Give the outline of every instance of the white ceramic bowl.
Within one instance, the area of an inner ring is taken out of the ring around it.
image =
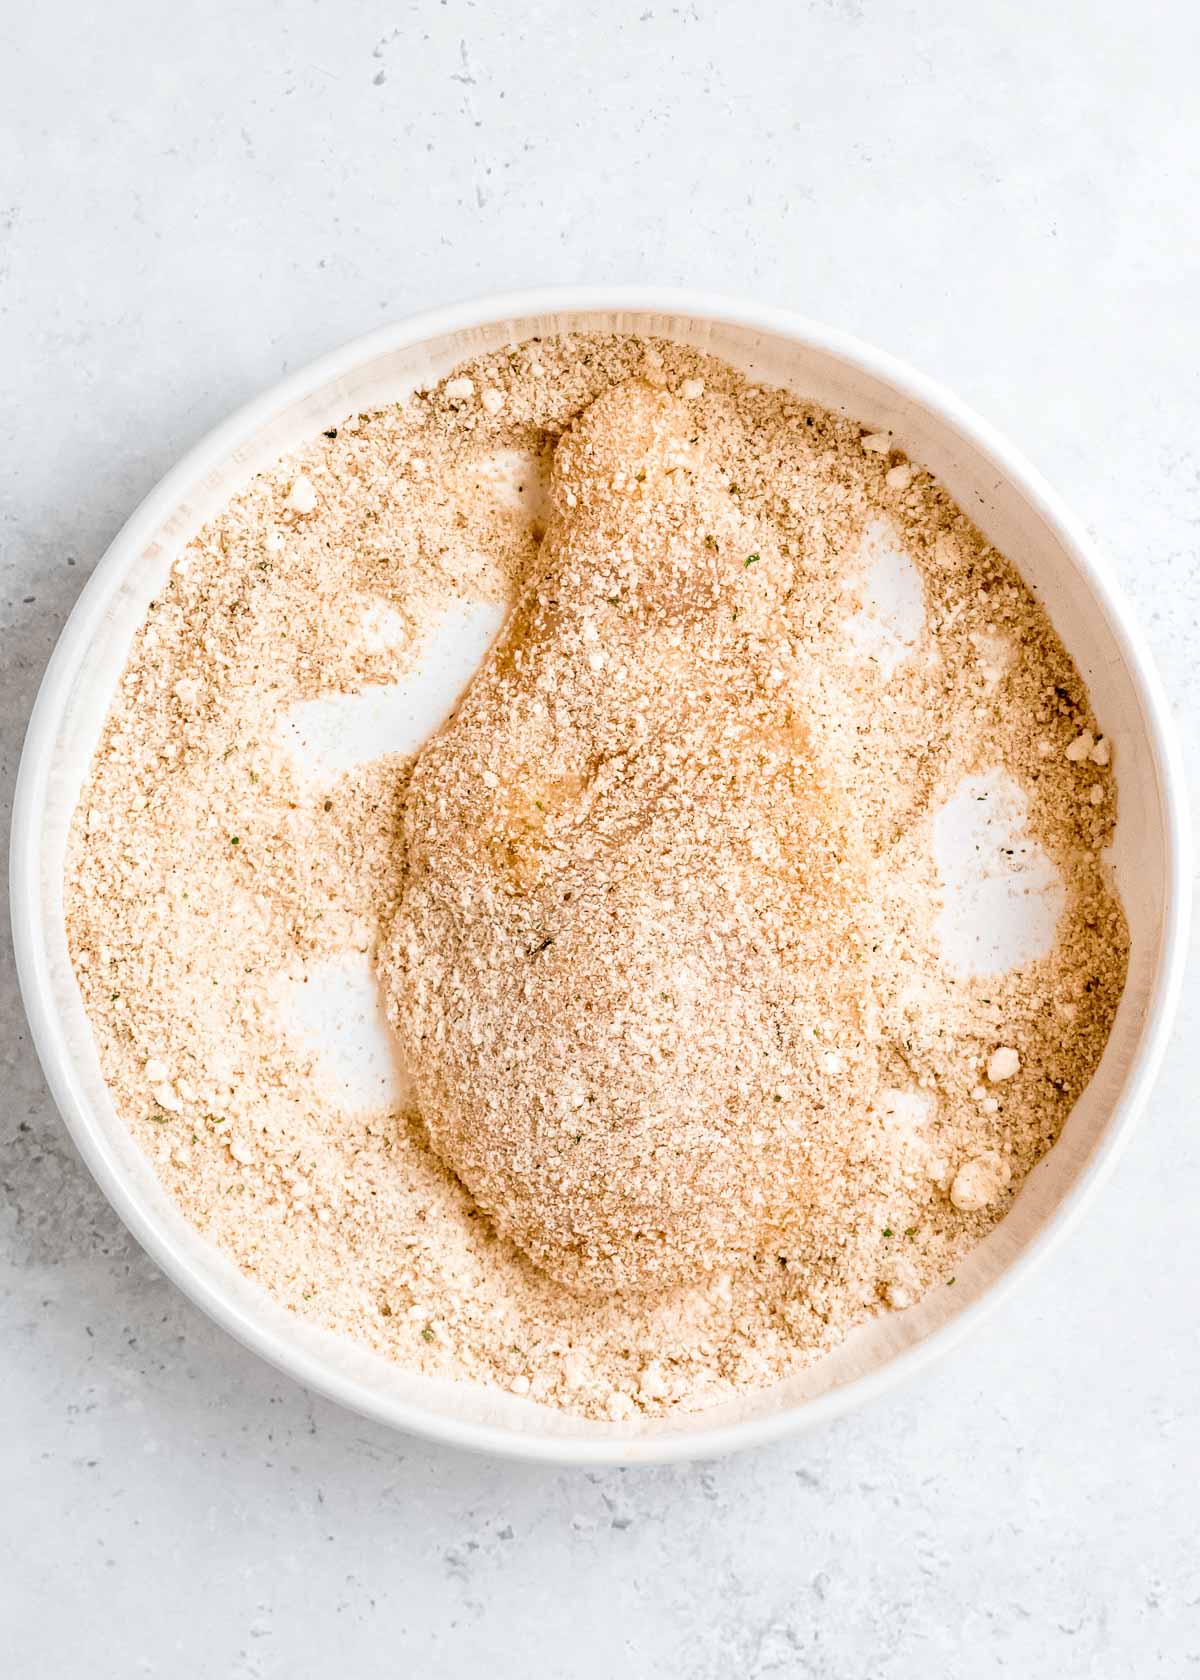
[[[50,662],[30,723],[18,780],[12,843],[13,919],[20,978],[33,1034],[53,1094],[83,1157],[123,1221],[173,1280],[217,1322],[280,1369],[350,1408],[399,1428],[467,1447],[544,1460],[629,1463],[707,1455],[763,1441],[832,1416],[869,1397],[943,1350],[1062,1236],[1100,1184],[1146,1097],[1160,1058],[1181,974],[1189,891],[1182,775],[1164,697],[1130,613],[1089,537],[1027,463],[947,392],[878,351],[792,314],[688,292],[603,287],[529,292],[454,305],[375,332],[299,371],[217,428],[160,483],[122,529],[83,591]],[[257,469],[353,410],[397,399],[469,357],[530,336],[582,329],[650,333],[683,340],[876,428],[891,430],[911,458],[930,467],[1041,598],[1088,686],[1105,735],[1114,743],[1120,814],[1113,864],[1133,936],[1128,983],[1103,1061],[1055,1147],[1025,1182],[1010,1213],[959,1270],[956,1287],[865,1326],[816,1367],[765,1392],[696,1415],[652,1423],[600,1424],[577,1420],[505,1394],[419,1378],[295,1318],[244,1278],[187,1224],[118,1118],[104,1084],[63,936],[62,874],[69,821],[134,631],[183,542]]]

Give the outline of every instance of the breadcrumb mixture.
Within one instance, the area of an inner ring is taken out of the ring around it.
[[[684,347],[622,336],[532,341],[477,360],[399,406],[352,416],[296,457],[261,475],[185,548],[137,636],[75,817],[66,882],[70,950],[117,1106],[190,1220],[290,1308],[420,1371],[481,1381],[597,1418],[700,1408],[797,1371],[870,1315],[910,1306],[988,1232],[1058,1133],[1100,1058],[1124,983],[1128,931],[1100,863],[1117,814],[1110,752],[1074,668],[1030,591],[925,472],[876,435]],[[390,754],[316,786],[299,774],[280,727],[296,704],[394,682],[418,668],[433,626],[451,604],[512,600],[511,621],[452,722],[416,759]],[[1061,877],[1061,909],[1051,950],[1006,972],[963,972],[943,947],[951,890],[933,859],[938,817],[954,799],[1002,802],[1001,772],[1021,790],[1027,835],[1002,867],[1019,873],[1040,846]],[[377,962],[422,1108],[354,1110],[287,1023],[280,990],[351,954]],[[909,555],[921,613],[899,642],[881,635],[871,567],[889,544]]]

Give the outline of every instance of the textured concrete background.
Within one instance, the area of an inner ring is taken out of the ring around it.
[[[26,716],[47,655],[84,579],[131,506],[206,428],[290,367],[378,323],[458,294],[537,281],[641,279],[744,291],[856,330],[943,378],[1025,446],[1106,542],[1147,626],[1193,749],[1200,696],[1200,122],[1194,86],[1200,30],[1192,1],[798,0],[667,5],[657,0],[279,0],[15,2],[0,11],[0,786],[7,802]],[[0,1013],[0,1672],[15,1677],[531,1676],[782,1677],[879,1680],[1181,1676],[1200,1663],[1200,1143],[1196,1121],[1200,995],[1195,980],[1146,1124],[1079,1234],[981,1333],[920,1383],[814,1437],[732,1461],[649,1472],[554,1473],[475,1460],[389,1436],[306,1396],[213,1330],[136,1250],[81,1168],[43,1089],[5,955]]]

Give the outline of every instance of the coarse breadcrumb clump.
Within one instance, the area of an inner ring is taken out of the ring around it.
[[[255,481],[185,547],[135,640],[75,816],[65,888],[70,948],[106,1076],[120,1110],[189,1219],[294,1311],[424,1373],[477,1380],[597,1418],[700,1408],[795,1373],[875,1312],[902,1309],[953,1274],[1054,1140],[1101,1057],[1124,982],[1128,933],[1101,863],[1116,817],[1112,756],[1070,659],[1019,574],[892,442],[680,345],[627,337],[564,336],[480,357],[401,405],[347,419]],[[455,600],[514,600],[514,618],[451,725],[416,758],[390,754],[314,785],[298,773],[279,726],[296,704],[396,681],[418,668],[432,626]],[[937,815],[956,795],[1000,802],[999,772],[1019,788],[1028,832],[1062,877],[1062,904],[1052,948],[1006,972],[961,972],[942,949],[948,887],[933,860]],[[422,1102],[353,1109],[284,1016],[280,994],[351,958],[380,963]],[[884,539],[911,557],[923,617],[897,661],[872,641],[871,555]]]

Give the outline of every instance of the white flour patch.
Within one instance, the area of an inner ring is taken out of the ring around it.
[[[877,663],[888,679],[914,650],[924,631],[926,620],[923,590],[919,573],[890,523],[878,518],[870,522],[864,531],[848,586],[860,599],[861,609],[846,621],[843,630],[856,657]]]
[[[1052,859],[1027,831],[1027,797],[1012,776],[1000,768],[966,779],[934,818],[934,851],[945,892],[945,904],[935,924],[946,964],[961,976],[1001,973],[1048,954],[1053,949],[1057,926],[1066,904],[1066,890]]]
[[[502,625],[508,609],[495,602],[457,603],[439,620],[426,645],[418,668],[399,683],[374,686],[352,693],[302,702],[291,708],[279,726],[280,740],[292,755],[300,780],[319,784],[385,753],[413,754],[450,715]],[[380,614],[380,626],[398,616],[385,607]]]
[[[348,953],[307,965],[302,978],[284,977],[277,982],[276,1000],[286,1031],[314,1055],[318,1069],[339,1101],[353,1111],[402,1105],[409,1095],[409,1082],[396,1046],[396,1039],[388,1025],[373,964],[368,954]]]
[[[522,512],[534,524],[542,522],[547,508],[548,486],[544,467],[530,451],[510,449],[499,451],[476,464],[473,468],[473,483],[489,493],[499,507]]]

